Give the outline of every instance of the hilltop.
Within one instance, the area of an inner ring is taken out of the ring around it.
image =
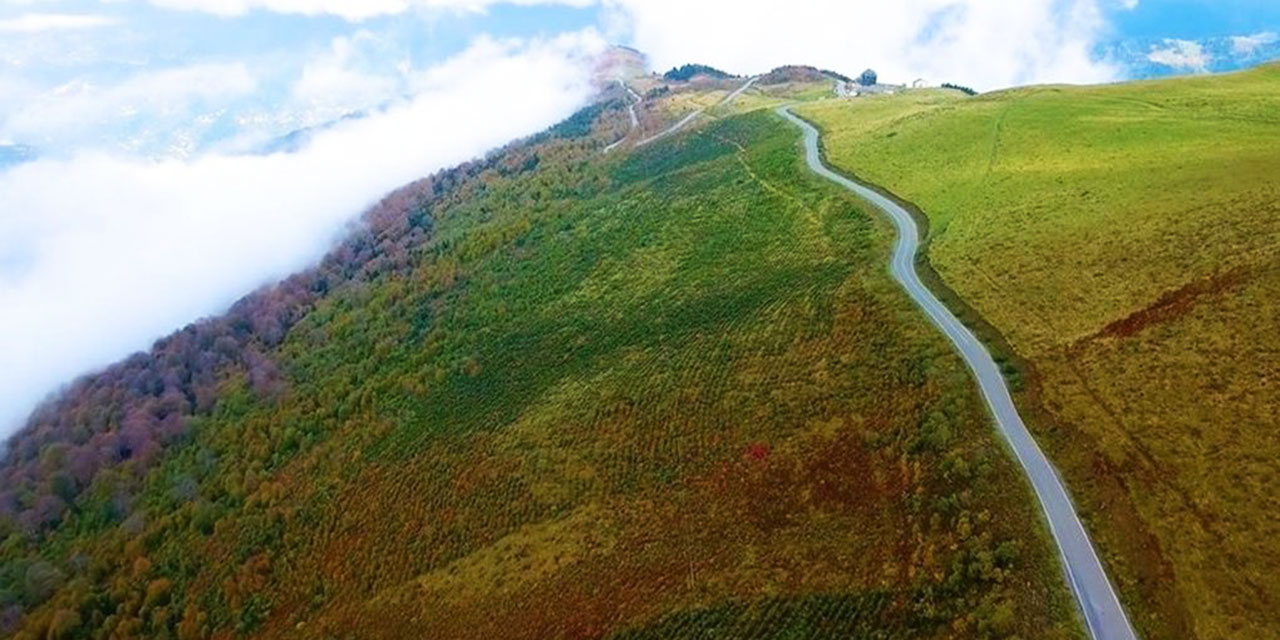
[[[686,64],[679,67],[675,67],[663,74],[664,79],[672,81],[686,81],[701,77],[717,80],[737,77],[708,65],[696,64]]]

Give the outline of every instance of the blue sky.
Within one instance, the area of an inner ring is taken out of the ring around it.
[[[1251,66],[1280,56],[1280,3],[1263,0],[1162,0],[1157,2],[1146,0],[1129,9],[1115,7],[1108,13],[1109,33],[1100,42],[1098,54],[1116,58],[1125,64],[1125,78],[1135,78],[1210,71],[1227,71]]]
[[[1280,3],[1263,0],[1142,0],[1132,10],[1116,6],[1109,13],[1119,39],[1152,39],[1173,38],[1195,40],[1250,34],[1266,31],[1276,31],[1280,26]]]
[[[793,0],[776,4],[715,0],[0,0],[0,310],[0,436],[17,427],[39,399],[76,375],[107,364],[200,317],[219,312],[242,294],[312,263],[366,206],[399,185],[551,125],[587,102],[594,91],[596,60],[609,42],[644,50],[656,70],[695,60],[745,75],[789,63],[812,64],[850,73],[874,66],[888,82],[957,82],[984,90],[1030,83],[1087,83],[1233,69],[1280,57],[1280,2],[1253,0]],[[287,154],[270,142],[298,129],[333,123]]]

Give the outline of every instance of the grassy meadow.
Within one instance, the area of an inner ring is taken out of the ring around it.
[[[34,541],[14,532],[0,549],[7,566],[42,566],[59,576],[22,621],[19,638],[249,637],[388,638],[1079,638],[1077,618],[1029,491],[998,441],[965,368],[886,275],[890,229],[851,197],[811,177],[801,162],[798,132],[766,110],[719,120],[632,153],[599,154],[609,136],[552,137],[516,146],[408,216],[431,235],[399,272],[366,265],[363,278],[329,290],[269,353],[281,372],[276,392],[257,394],[243,375],[226,378],[213,411],[193,419],[187,439],[144,476],[132,516],[89,518],[118,495],[110,478],[97,480],[53,531]],[[600,116],[613,128],[626,114],[616,107]]]
[[[898,96],[816,102],[796,110],[822,127],[829,162],[918,206],[928,221],[928,259],[946,285],[1001,334],[1021,363],[1021,403],[1078,500],[1141,632],[1152,638],[1259,638],[1280,635],[1280,462],[1280,391],[1280,179],[1280,65],[1245,72],[1096,87],[1046,86],[1009,90],[968,98],[951,91],[914,91]]]

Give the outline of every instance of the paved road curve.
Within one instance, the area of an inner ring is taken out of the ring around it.
[[[907,211],[875,191],[837,174],[822,163],[818,147],[818,132],[814,127],[791,113],[788,107],[779,107],[776,112],[803,129],[807,164],[811,170],[868,200],[892,219],[897,229],[897,240],[891,264],[891,273],[916,303],[949,338],[974,374],[1001,433],[1012,449],[1034,488],[1061,556],[1069,584],[1078,602],[1091,637],[1097,640],[1134,640],[1136,636],[1061,480],[1026,428],[1014,405],[999,369],[984,346],[921,282],[913,264],[919,243],[917,226]]]
[[[630,121],[630,127],[627,133],[626,133],[616,141],[610,144],[603,149],[603,153],[608,153],[621,144],[639,127],[639,121],[635,106],[643,99],[622,80],[618,78],[617,82],[626,92],[630,98],[628,105],[628,110]]]

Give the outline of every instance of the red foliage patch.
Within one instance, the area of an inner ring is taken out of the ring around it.
[[[770,457],[771,451],[771,447],[766,443],[759,442],[748,445],[745,451],[745,457],[758,461],[766,461]]]
[[[1099,332],[1098,337],[1113,337],[1120,338],[1132,336],[1153,325],[1172,320],[1189,312],[1204,297],[1223,292],[1239,285],[1247,280],[1248,275],[1242,268],[1227,273],[1218,275],[1205,280],[1191,282],[1178,289],[1164,293],[1159,299],[1147,307],[1137,311],[1122,319],[1112,322]]]

